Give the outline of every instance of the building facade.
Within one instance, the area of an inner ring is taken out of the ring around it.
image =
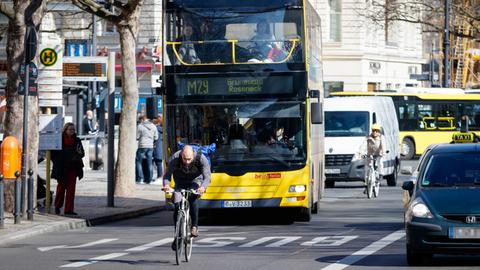
[[[403,22],[390,22],[387,27],[377,25],[367,16],[373,9],[372,0],[311,0],[322,20],[322,31],[325,91],[361,91],[394,90],[409,86],[421,86],[422,82],[412,78],[422,73],[422,65],[428,61],[424,59],[421,29],[420,25]]]

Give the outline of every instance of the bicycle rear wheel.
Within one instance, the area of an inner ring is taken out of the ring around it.
[[[184,239],[186,235],[185,232],[186,228],[185,223],[185,218],[184,214],[180,211],[179,210],[178,214],[176,226],[175,230],[175,234],[176,248],[175,252],[177,265],[180,265],[181,261],[182,252],[184,249]]]
[[[191,257],[193,241],[193,237],[191,235],[189,231],[191,228],[191,218],[188,218],[188,222],[186,228],[187,228],[185,240],[185,246],[184,244],[185,252],[185,258],[186,262],[189,262]]]

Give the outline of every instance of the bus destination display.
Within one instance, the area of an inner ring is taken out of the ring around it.
[[[293,93],[293,76],[266,76],[264,77],[206,77],[198,78],[176,77],[175,84],[177,87],[176,92],[177,96],[197,96],[220,95],[248,95],[271,94],[286,94]]]

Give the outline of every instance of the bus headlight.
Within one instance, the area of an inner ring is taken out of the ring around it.
[[[306,189],[307,188],[303,185],[293,185],[289,187],[289,192],[295,192],[300,193],[305,191]]]

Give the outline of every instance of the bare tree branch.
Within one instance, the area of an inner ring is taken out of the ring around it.
[[[13,7],[13,6],[7,3],[2,1],[1,3],[0,1],[0,13],[4,14],[10,20],[12,20],[14,18],[15,14]]]
[[[72,0],[73,4],[85,11],[111,22],[115,24],[119,23],[121,19],[119,15],[114,14],[114,13],[107,9],[102,5],[97,3],[93,0]]]

